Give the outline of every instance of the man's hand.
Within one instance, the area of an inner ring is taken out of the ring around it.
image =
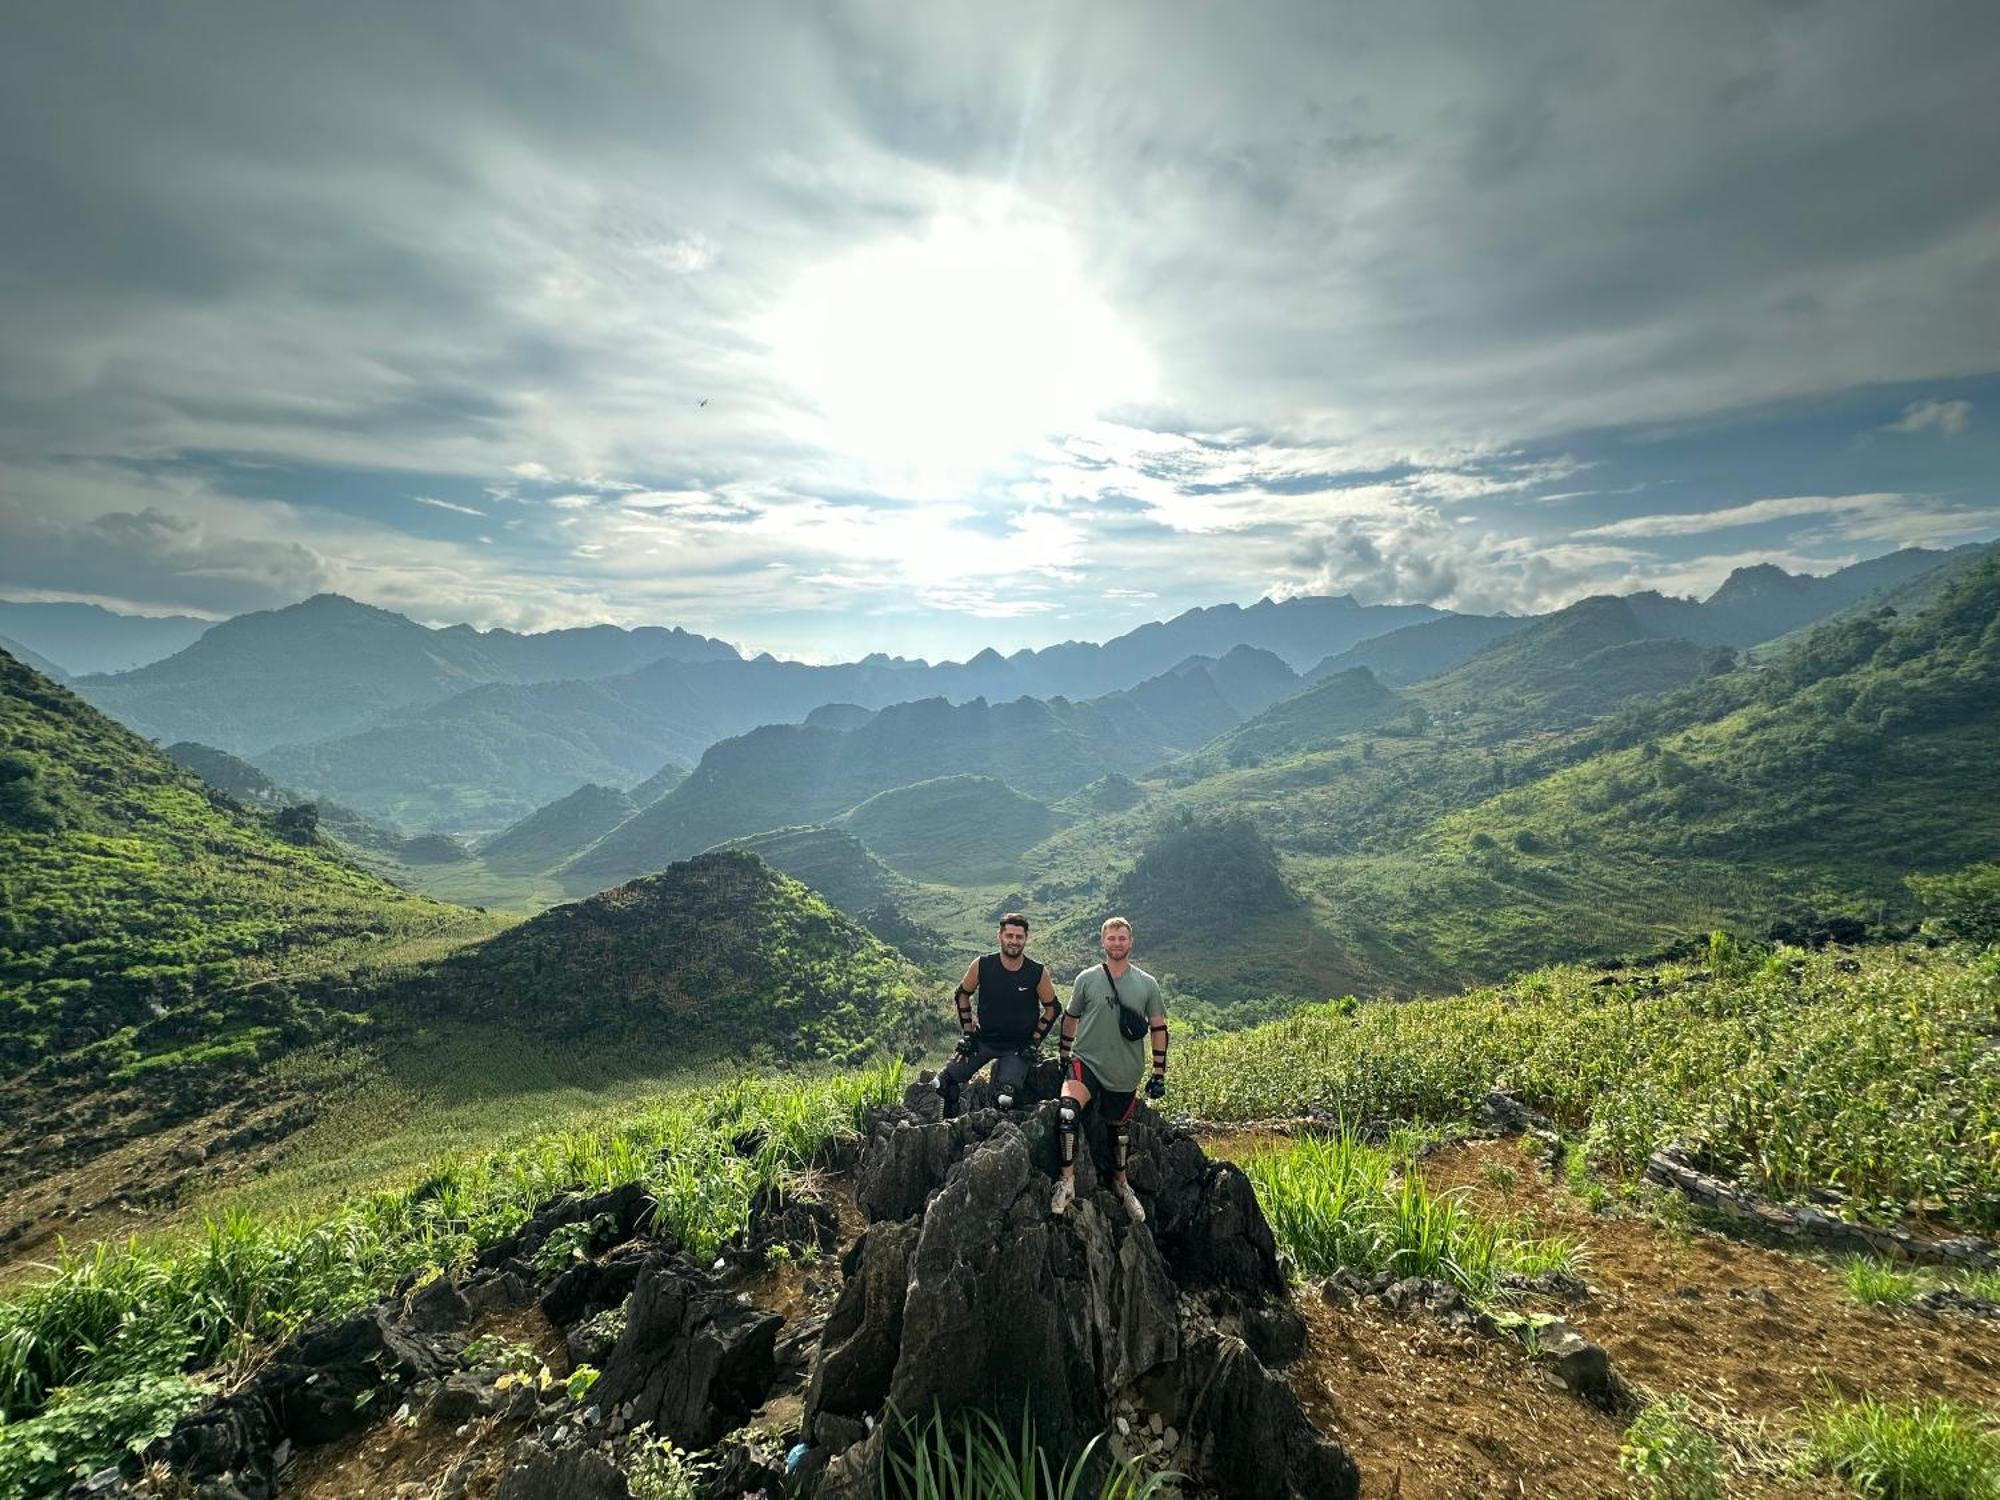
[[[1149,1099],[1157,1100],[1163,1097],[1166,1089],[1166,1081],[1164,1075],[1156,1074],[1148,1079],[1145,1091]]]
[[[968,1031],[961,1036],[955,1048],[955,1055],[959,1057],[969,1059],[974,1056],[977,1048],[976,1035]]]
[[[1018,1056],[1031,1067],[1035,1065],[1040,1061],[1042,1053],[1042,1043],[1037,1040],[1031,1040],[1019,1049]]]

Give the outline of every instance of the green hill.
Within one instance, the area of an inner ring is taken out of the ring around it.
[[[679,762],[669,760],[650,776],[629,788],[627,795],[637,809],[649,805],[684,780],[689,773],[689,768]]]
[[[494,869],[519,873],[536,873],[550,869],[585,848],[635,811],[638,804],[624,792],[602,785],[586,784],[567,796],[545,806],[478,846],[478,857]]]
[[[840,910],[858,919],[865,913],[904,898],[908,884],[848,830],[823,826],[809,826],[774,830],[730,842],[728,847],[753,853],[788,876],[817,891]]]
[[[1186,691],[1141,688],[1079,703],[1060,698],[952,704],[940,698],[892,705],[847,732],[805,724],[768,725],[713,745],[687,779],[605,837],[559,872],[572,890],[596,889],[726,841],[772,828],[822,822],[881,792],[942,776],[992,776],[1034,797],[1058,798],[1111,771],[1140,772],[1201,741],[1212,714],[1232,715],[1205,672],[1190,680],[1210,694],[1209,712],[1185,713]]]
[[[1280,701],[1205,747],[1196,761],[1209,765],[1244,765],[1278,756],[1323,748],[1356,731],[1379,725],[1407,705],[1401,696],[1382,685],[1366,667],[1355,667],[1323,680],[1297,694]]]
[[[470,913],[398,890],[352,866],[331,847],[298,828],[292,841],[63,689],[8,658],[0,658],[0,971],[0,1057],[10,1070],[89,1047],[118,1063],[195,1046],[206,1052],[247,1054],[271,1034],[237,1015],[235,998],[246,981],[282,973],[304,973],[404,939],[476,922]]]
[[[1367,669],[1386,685],[1403,686],[1447,672],[1495,642],[1528,626],[1534,617],[1449,615],[1372,638],[1326,659],[1305,674],[1308,681],[1319,681],[1359,667]]]
[[[404,858],[409,841],[345,805],[322,799],[309,799],[282,786],[248,761],[197,742],[183,741],[164,747],[165,756],[199,776],[204,782],[240,802],[267,812],[313,800],[318,810],[318,829],[355,853],[371,869],[380,861]]]
[[[1046,838],[1062,821],[1045,802],[1023,794],[992,776],[952,776],[923,781],[877,794],[834,820],[900,873],[916,879],[963,885],[1004,884],[1019,880],[1018,855]]]
[[[476,947],[452,956],[406,987],[411,1015],[503,1026],[515,1034],[674,1051],[687,1060],[699,1056],[851,1060],[907,1037],[920,1020],[913,973],[904,960],[813,892],[746,851],[720,849],[576,903],[556,907]]]
[[[1627,599],[1598,595],[1578,602],[1506,636],[1449,672],[1423,683],[1412,695],[1429,710],[1501,725],[1510,731],[1571,727],[1608,712],[1632,697],[1663,692],[1694,680],[1722,658],[1688,640],[1656,636]]]
[[[2000,560],[1963,574],[1928,610],[1905,616],[1828,622],[1768,665],[1710,674],[1664,695],[1634,698],[1577,728],[1547,727],[1530,689],[1558,688],[1583,663],[1600,667],[1633,629],[1613,599],[1535,623],[1556,636],[1550,663],[1520,657],[1525,630],[1498,644],[1492,679],[1507,684],[1477,699],[1472,665],[1405,695],[1437,706],[1421,726],[1397,718],[1336,748],[1280,756],[1255,766],[1214,767],[1184,784],[1153,784],[1144,812],[1105,812],[1060,832],[1036,852],[1030,894],[1079,912],[1109,912],[1157,817],[1248,818],[1276,848],[1300,908],[1172,954],[1179,979],[1210,998],[1432,990],[1550,961],[1649,952],[1689,933],[1843,913],[1893,923],[1911,914],[1904,876],[1990,859],[2000,844],[2000,645]],[[1142,956],[1163,942],[1157,927],[1141,935]]]

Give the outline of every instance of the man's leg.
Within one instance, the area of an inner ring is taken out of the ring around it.
[[[1142,1207],[1127,1180],[1126,1171],[1130,1123],[1136,1108],[1136,1095],[1129,1095],[1115,1103],[1108,1093],[1104,1100],[1111,1143],[1113,1166],[1113,1186],[1133,1224],[1144,1222],[1146,1216]]]
[[[1051,1201],[1051,1214],[1061,1216],[1075,1199],[1074,1166],[1082,1112],[1089,1104],[1090,1094],[1082,1079],[1081,1064],[1072,1059],[1070,1076],[1065,1079],[1059,1100],[1058,1133],[1060,1160],[1059,1179]]]
[[[1022,1093],[1028,1071],[1028,1059],[1018,1050],[1009,1050],[999,1054],[994,1066],[993,1077],[996,1106],[1003,1110],[1011,1108]]]
[[[938,1087],[943,1097],[946,1116],[956,1116],[961,1087],[995,1056],[982,1045],[977,1045],[971,1056],[955,1055],[939,1074]]]

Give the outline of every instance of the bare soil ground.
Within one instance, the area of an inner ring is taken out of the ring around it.
[[[1537,1172],[1512,1140],[1454,1146],[1423,1161],[1421,1171],[1433,1186],[1460,1189],[1486,1217],[1531,1219],[1537,1233],[1569,1235],[1587,1245],[1588,1299],[1553,1310],[1608,1351],[1613,1368],[1648,1397],[1686,1392],[1727,1433],[1738,1434],[1747,1461],[1733,1476],[1732,1494],[1745,1497],[1826,1495],[1829,1483],[1758,1470],[1754,1458],[1797,1429],[1803,1408],[1831,1396],[1946,1397],[2000,1412],[2000,1328],[1989,1320],[1886,1312],[1853,1302],[1837,1273],[1818,1263],[1697,1229],[1679,1231],[1632,1215],[1597,1215]],[[1402,1318],[1367,1308],[1337,1309],[1301,1293],[1313,1341],[1291,1374],[1294,1390],[1324,1427],[1347,1446],[1363,1472],[1363,1496],[1416,1500],[1468,1500],[1482,1496],[1623,1497],[1630,1493],[1616,1466],[1622,1426],[1542,1381],[1523,1353],[1498,1340],[1452,1332],[1418,1312]]]

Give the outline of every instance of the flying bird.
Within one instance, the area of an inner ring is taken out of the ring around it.
[[[698,408],[705,408],[709,403],[708,398],[702,398],[698,404]]]

